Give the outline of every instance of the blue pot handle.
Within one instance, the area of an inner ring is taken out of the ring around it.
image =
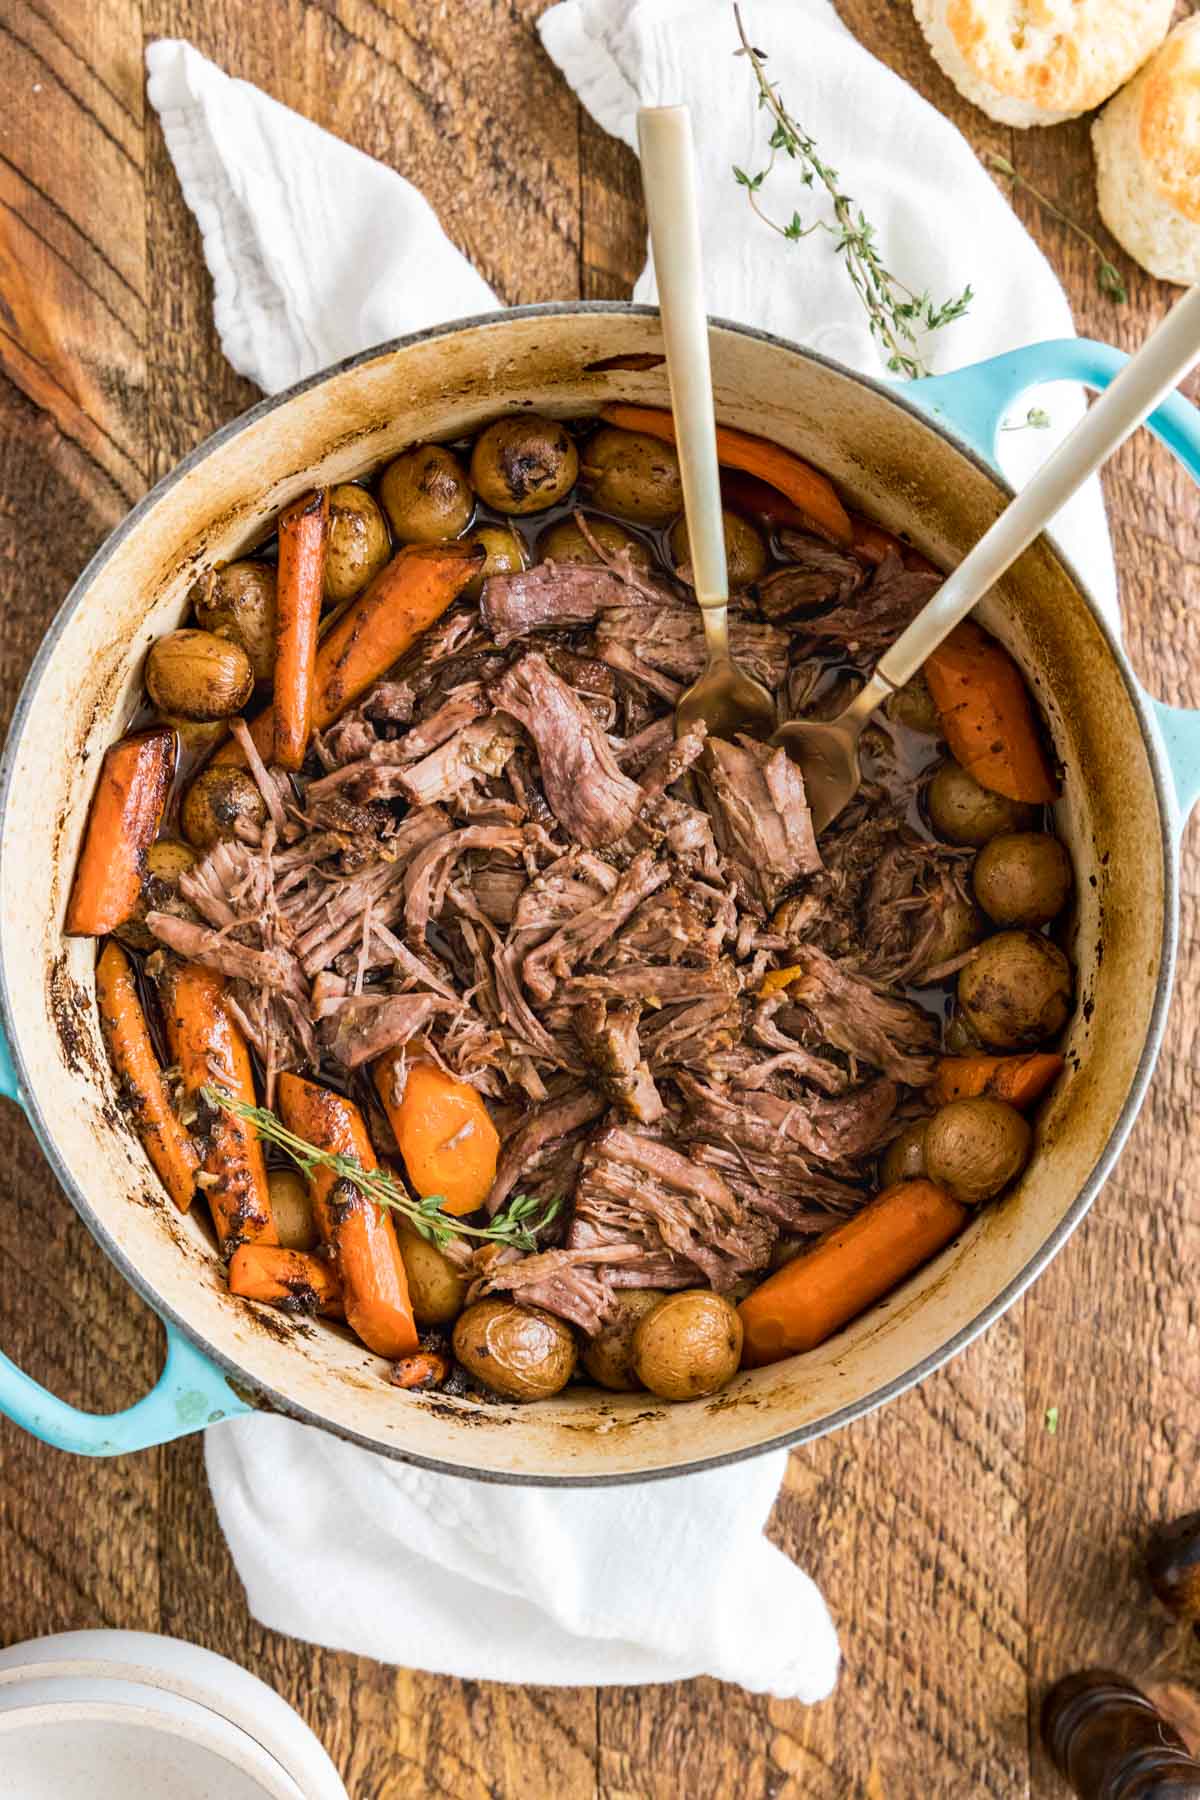
[[[948,426],[985,460],[996,465],[998,433],[1018,399],[1031,388],[1051,381],[1074,380],[1092,388],[1105,388],[1129,359],[1123,352],[1094,340],[1075,338],[1046,341],[1009,352],[959,371],[906,383],[904,393],[935,419]],[[1156,719],[1175,789],[1177,838],[1200,795],[1200,711],[1171,706],[1144,694],[1146,706]],[[1200,484],[1200,410],[1174,392],[1146,422],[1193,478]]]
[[[90,1414],[58,1399],[0,1352],[0,1412],[30,1433],[57,1448],[88,1456],[112,1456],[165,1443],[230,1417],[255,1410],[232,1390],[221,1370],[170,1323],[166,1323],[166,1358],[157,1384],[141,1400],[122,1412],[105,1415]],[[8,1045],[0,1029],[0,1094],[25,1108]]]

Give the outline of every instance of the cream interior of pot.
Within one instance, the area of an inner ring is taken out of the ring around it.
[[[317,384],[231,433],[170,482],[77,591],[21,723],[0,855],[3,960],[16,1042],[44,1133],[87,1219],[140,1285],[265,1399],[385,1449],[480,1473],[593,1479],[683,1466],[804,1433],[878,1401],[962,1341],[1056,1235],[1099,1162],[1136,1084],[1150,1028],[1166,926],[1165,854],[1150,759],[1127,685],[1086,603],[1048,546],[1028,551],[980,615],[1018,656],[1046,712],[1067,775],[1059,825],[1074,853],[1079,899],[1075,931],[1080,1000],[1068,1038],[1069,1070],[1040,1121],[1038,1151],[1021,1185],[898,1292],[818,1351],[739,1378],[716,1399],[679,1406],[576,1387],[530,1410],[400,1393],[384,1381],[385,1367],[336,1326],[292,1320],[229,1298],[205,1222],[175,1212],[118,1113],[93,1010],[93,943],[62,938],[61,921],[98,761],[134,709],[147,645],[182,619],[195,572],[253,546],[281,506],[308,486],[351,478],[417,439],[457,436],[499,412],[533,406],[564,416],[589,413],[614,396],[667,404],[665,370],[611,365],[662,348],[656,319],[619,310],[500,317],[379,355]],[[712,338],[719,417],[791,447],[827,470],[850,501],[948,567],[1002,508],[1003,491],[956,447],[874,389],[776,343],[722,328]]]

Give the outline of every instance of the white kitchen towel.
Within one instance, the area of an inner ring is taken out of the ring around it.
[[[217,1427],[206,1441],[210,1485],[253,1611],[264,1624],[313,1641],[460,1676],[575,1685],[674,1679],[706,1671],[755,1690],[812,1701],[829,1692],[837,1673],[837,1639],[814,1585],[761,1535],[785,1465],[781,1456],[670,1482],[569,1493],[502,1488],[411,1470],[280,1418],[256,1417]],[[375,342],[498,304],[486,284],[446,239],[426,202],[407,181],[215,67],[184,43],[161,41],[148,48],[149,89],[213,276],[215,321],[231,363],[270,392]],[[1072,333],[1069,310],[1054,276],[958,133],[847,35],[824,0],[747,0],[747,23],[789,100],[877,225],[891,265],[913,286],[944,296],[971,282],[978,294],[968,317],[931,340],[931,361],[941,370],[1038,338]],[[812,345],[874,373],[884,371],[826,235],[784,246],[751,213],[730,169],[761,167],[766,132],[723,0],[564,0],[540,20],[545,46],[601,124],[632,142],[636,105],[687,101],[694,111],[704,205],[709,310]],[[1111,559],[1098,495],[1080,501],[1061,535],[1102,598],[1113,598]],[[1054,430],[1013,432],[1007,443],[1027,458],[1043,454],[1079,410],[1076,392],[1054,389]],[[780,174],[782,208],[812,204]],[[648,271],[635,297],[654,298]]]

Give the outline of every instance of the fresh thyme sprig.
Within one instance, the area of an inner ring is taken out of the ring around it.
[[[1128,293],[1120,271],[1111,261],[1097,239],[1018,172],[1008,159],[990,152],[986,158],[988,166],[995,172],[1010,180],[1015,188],[1021,188],[1047,212],[1082,240],[1090,249],[1097,260],[1097,281],[1101,292],[1118,304],[1127,303]]]
[[[1023,421],[1016,423],[1005,422],[1001,427],[1002,432],[1018,432],[1030,428],[1040,430],[1048,429],[1051,425],[1052,421],[1049,414],[1043,409],[1035,406],[1028,410]]]
[[[208,1084],[200,1090],[207,1103],[255,1125],[259,1138],[282,1149],[306,1175],[323,1166],[377,1203],[401,1214],[420,1235],[442,1248],[458,1236],[528,1251],[537,1249],[537,1235],[560,1214],[565,1198],[558,1195],[543,1203],[536,1196],[517,1194],[487,1226],[474,1226],[443,1212],[443,1196],[434,1195],[415,1200],[386,1169],[366,1170],[356,1159],[323,1150],[290,1131],[272,1111],[240,1101],[225,1090]]]
[[[766,76],[766,54],[749,43],[738,5],[734,13],[742,48],[734,54],[747,56],[757,80],[759,104],[773,119],[767,165],[754,175],[734,166],[735,180],[746,189],[751,208],[765,224],[789,241],[798,241],[820,230],[832,235],[851,282],[867,314],[870,331],[885,353],[889,370],[915,379],[929,374],[916,334],[935,332],[965,314],[974,295],[969,284],[959,296],[936,306],[927,291],[917,294],[887,268],[883,262],[873,226],[840,187],[838,173],[823,160],[814,141],[786,110],[779,88]],[[756,198],[781,153],[799,164],[801,183],[810,188],[819,183],[830,197],[835,223],[819,218],[806,225],[797,211],[785,225],[767,215]]]

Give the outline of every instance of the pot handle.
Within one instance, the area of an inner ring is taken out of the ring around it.
[[[987,461],[995,466],[998,431],[1017,400],[1031,388],[1050,381],[1073,380],[1092,388],[1105,388],[1127,362],[1126,353],[1086,337],[1045,341],[1012,351],[954,372],[905,383],[903,392],[933,417],[946,425]],[[1144,694],[1147,709],[1155,716],[1175,790],[1177,836],[1200,795],[1200,711],[1172,706]],[[1200,411],[1176,391],[1145,422],[1200,484]]]
[[[91,1414],[58,1399],[0,1352],[0,1412],[28,1432],[59,1449],[90,1456],[112,1456],[164,1444],[227,1418],[256,1410],[236,1394],[217,1365],[194,1346],[177,1327],[165,1320],[166,1356],[158,1381],[150,1392],[128,1409],[114,1414]],[[8,1044],[0,1029],[0,1094],[26,1109]]]

